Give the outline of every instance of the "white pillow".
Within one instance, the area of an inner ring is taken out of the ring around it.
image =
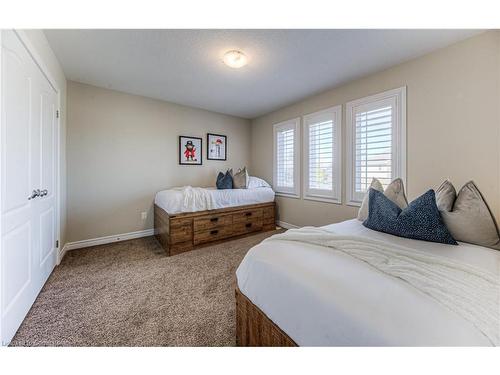
[[[384,193],[385,196],[395,203],[402,209],[408,206],[408,203],[405,195],[403,181],[399,178],[395,179],[388,185],[384,192],[381,182],[377,179],[373,177],[370,187],[374,189]],[[358,212],[358,220],[363,221],[367,219],[369,213],[368,209],[369,203],[369,191],[367,191],[363,200],[360,208]]]
[[[266,181],[257,177],[251,176],[250,175],[247,188],[249,189],[263,187],[271,187]]]

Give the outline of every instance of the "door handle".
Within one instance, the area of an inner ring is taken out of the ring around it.
[[[40,196],[41,196],[41,192],[40,189],[35,189],[37,190],[33,190],[32,194],[28,198],[28,200],[31,200],[36,198]]]
[[[40,197],[42,197],[48,195],[48,190],[46,189],[45,189],[40,192]]]

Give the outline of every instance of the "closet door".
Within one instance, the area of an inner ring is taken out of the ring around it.
[[[36,111],[37,117],[34,125],[38,134],[39,148],[38,161],[39,166],[38,181],[34,185],[40,189],[40,196],[33,200],[34,209],[33,214],[39,228],[39,249],[36,257],[35,272],[38,287],[40,290],[56,264],[57,251],[56,246],[56,173],[57,128],[56,124],[57,95],[44,76],[38,74],[33,89],[34,98],[40,104]]]
[[[1,332],[2,344],[7,344],[11,340],[33,303],[43,284],[55,265],[56,201],[55,196],[55,152],[56,126],[54,114],[55,110],[55,95],[54,91],[17,36],[13,31],[2,31],[1,92],[1,249],[0,257],[1,269]],[[47,190],[47,195],[37,192]]]

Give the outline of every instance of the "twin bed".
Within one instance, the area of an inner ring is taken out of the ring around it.
[[[246,189],[234,189],[196,188],[187,186],[158,192],[155,198],[154,213],[154,219],[155,235],[169,257],[174,255],[213,243],[223,241],[237,237],[263,231],[268,231],[276,229],[276,219],[274,197],[274,192],[269,186],[258,186]]]
[[[287,346],[291,345],[308,346],[485,346],[498,345],[500,335],[498,281],[500,265],[500,251],[460,242],[459,247],[397,237],[365,228],[360,221],[355,219],[311,230],[289,231],[291,235],[278,235],[276,239],[267,240],[251,249],[237,270],[237,344],[245,346]]]

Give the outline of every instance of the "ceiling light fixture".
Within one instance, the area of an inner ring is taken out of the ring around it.
[[[224,56],[223,60],[226,65],[232,68],[240,68],[246,65],[248,61],[246,56],[243,52],[236,50],[232,50],[225,53]]]

